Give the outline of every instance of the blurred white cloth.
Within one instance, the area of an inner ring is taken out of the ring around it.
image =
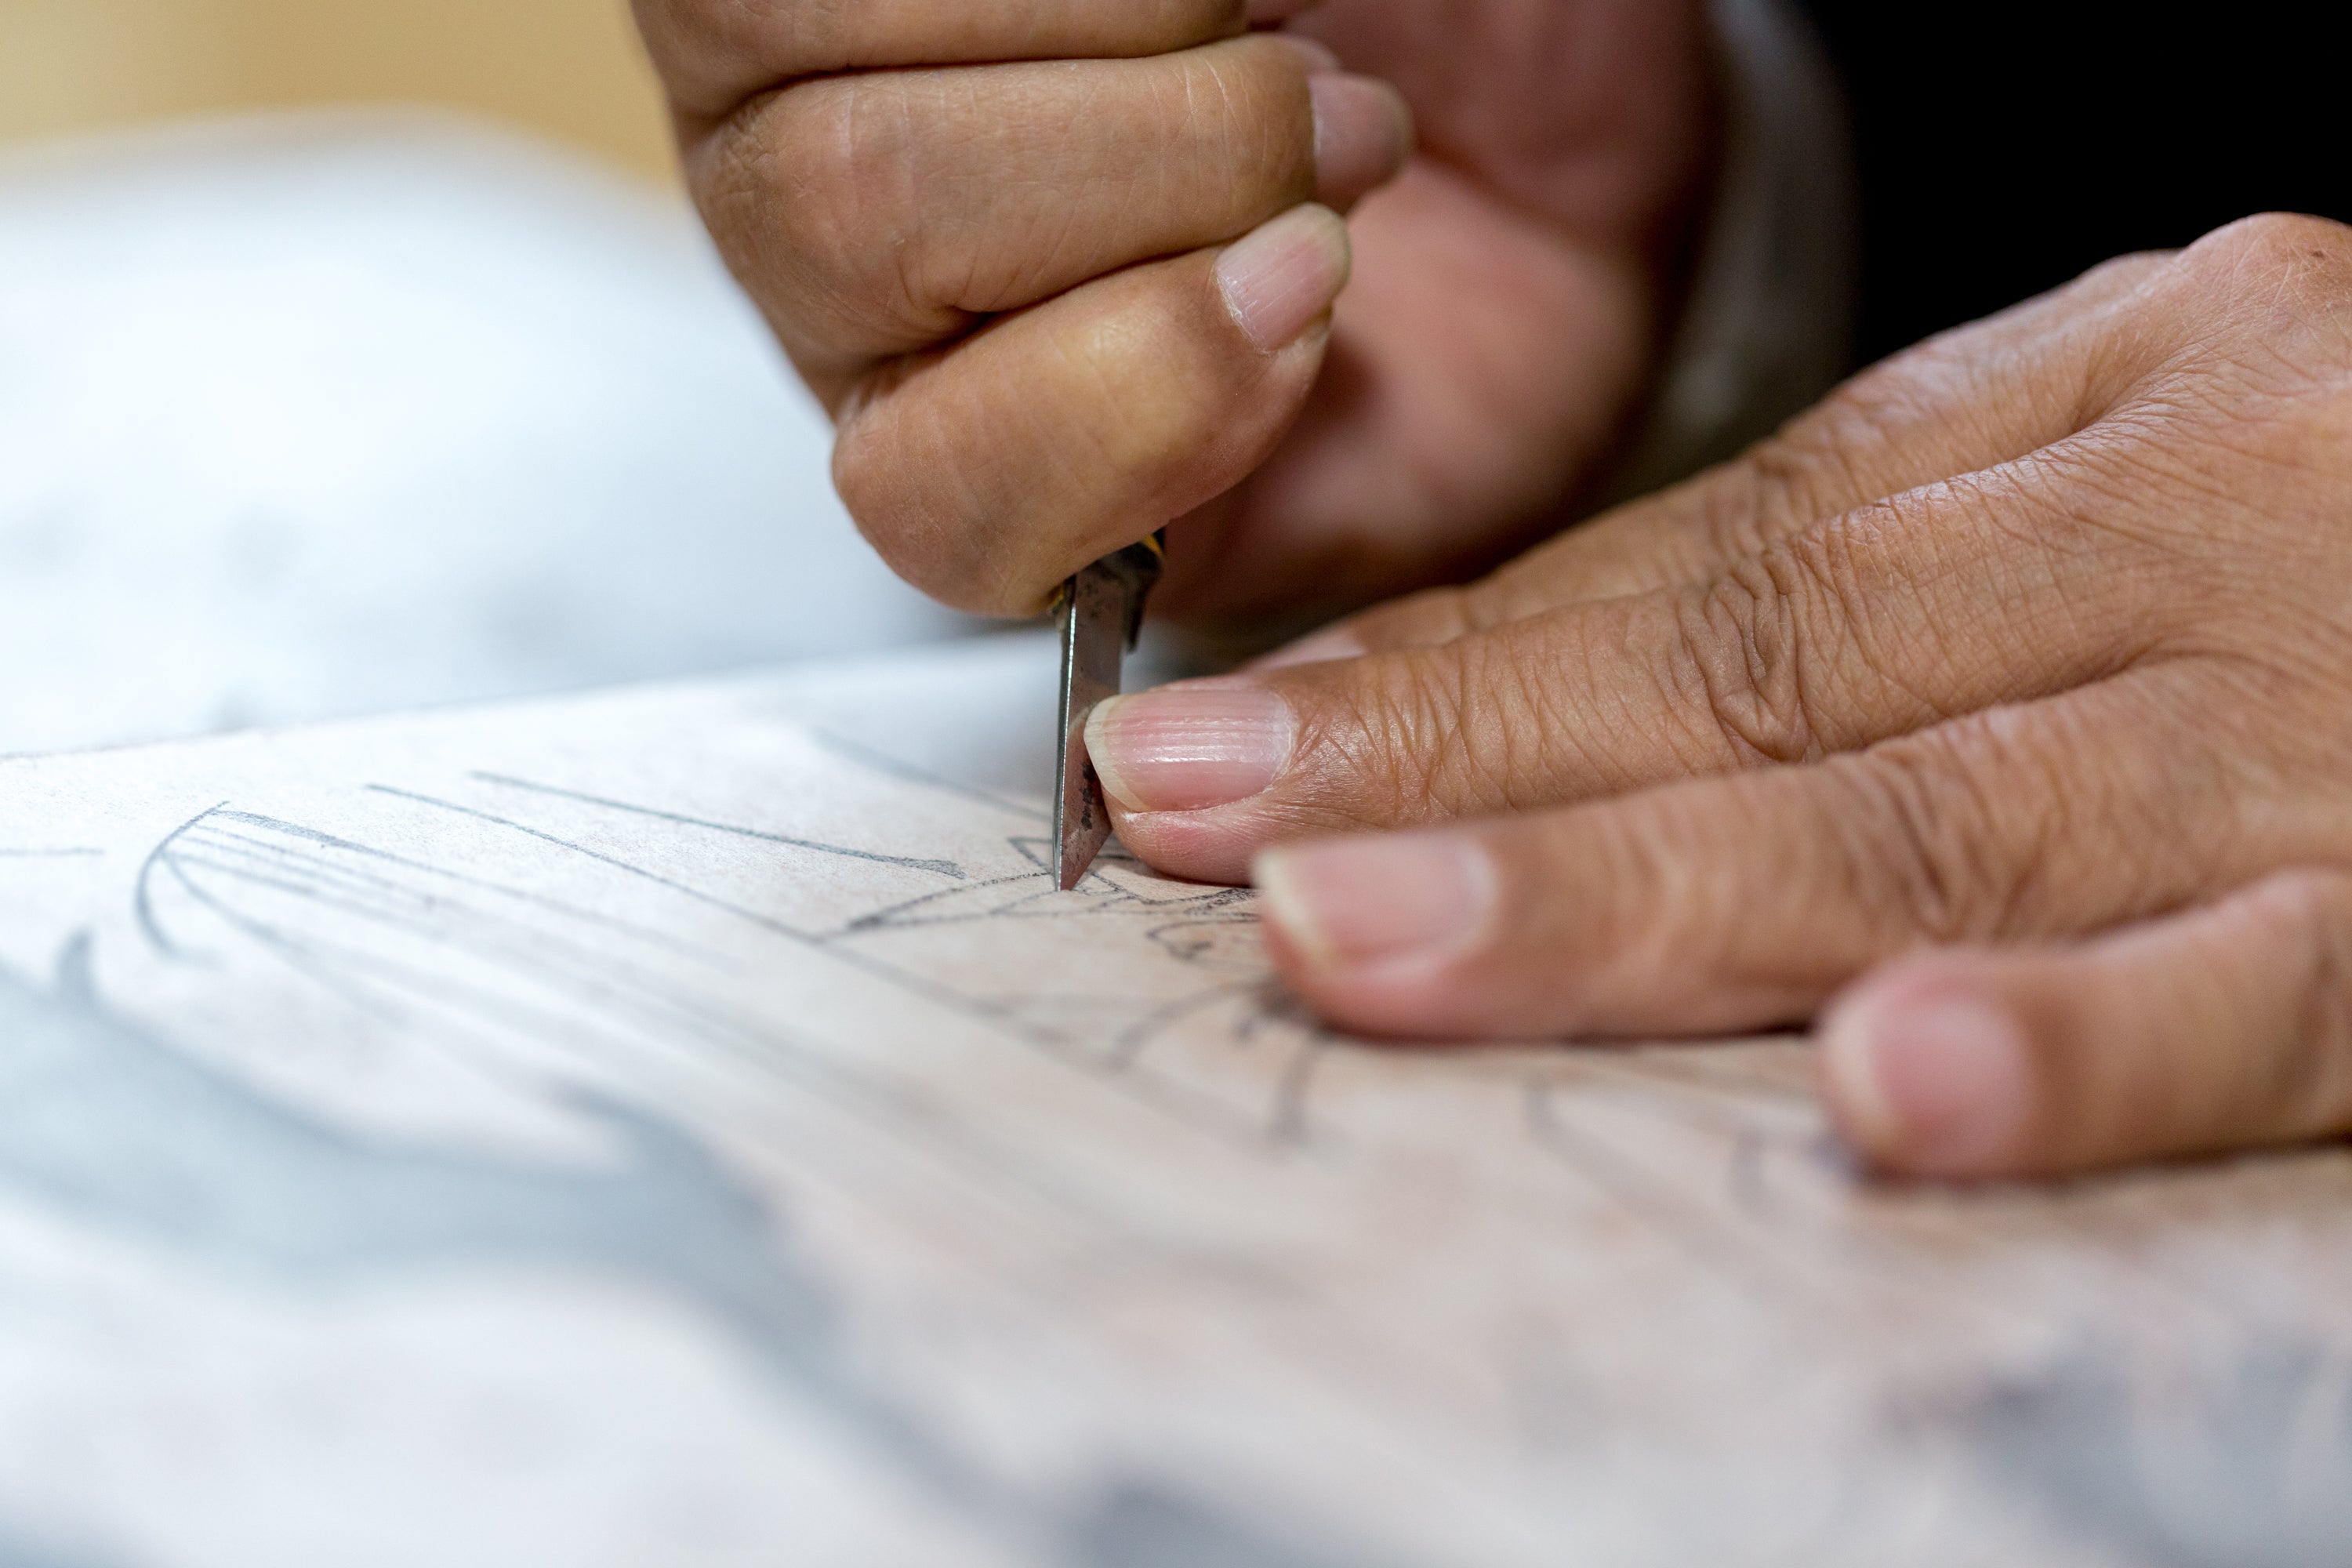
[[[856,536],[828,483],[830,431],[712,254],[685,203],[497,132],[433,116],[372,113],[279,116],[79,142],[0,157],[0,752],[78,747],[562,689],[906,643],[950,634],[961,625],[897,583]]]

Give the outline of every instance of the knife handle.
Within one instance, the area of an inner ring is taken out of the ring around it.
[[[1150,537],[1108,556],[1098,564],[1117,576],[1126,589],[1129,613],[1125,645],[1132,651],[1139,641],[1148,599],[1162,575],[1166,566],[1165,531],[1163,527]]]

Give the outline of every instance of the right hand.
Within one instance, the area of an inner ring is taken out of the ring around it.
[[[1160,610],[1228,616],[1345,608],[1478,567],[1559,522],[1641,395],[1659,324],[1657,274],[1704,182],[1711,100],[1698,0],[1333,0],[1311,24],[1346,57],[1403,85],[1348,73],[1323,46],[1261,30],[1312,0],[635,0],[640,22],[673,99],[690,184],[725,256],[840,427],[835,477],[861,528],[899,574],[941,600],[978,614],[1030,614],[1076,568],[1177,519]],[[1359,309],[1331,313],[1355,258],[1339,212],[1402,172],[1405,179],[1362,219]],[[1412,158],[1416,111],[1432,155]]]

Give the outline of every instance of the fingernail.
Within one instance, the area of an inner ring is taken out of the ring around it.
[[[1190,683],[1104,701],[1094,708],[1086,728],[1087,750],[1107,793],[1130,812],[1202,810],[1256,795],[1268,788],[1290,759],[1297,725],[1287,703],[1263,687],[1239,683]]]
[[[1268,222],[1228,248],[1216,263],[1217,280],[1224,300],[1245,335],[1262,351],[1274,353],[1297,341],[1330,309],[1348,280],[1352,258],[1345,225],[1330,209],[1310,204]]]
[[[1286,33],[1275,35],[1273,40],[1297,52],[1310,77],[1339,72],[1344,68],[1339,56],[1328,47],[1315,40],[1297,35]]]
[[[1493,862],[1475,840],[1461,834],[1415,834],[1346,840],[1265,852],[1253,868],[1263,913],[1317,969],[1343,969],[1447,961],[1481,946],[1498,896]]]
[[[1252,661],[1251,668],[1267,670],[1359,658],[1370,650],[1351,629],[1334,627],[1313,633]]]
[[[1923,996],[1865,993],[1836,1009],[1823,1029],[1822,1052],[1833,1098],[1866,1153],[1925,1174],[1974,1174],[2007,1147],[2030,1114],[2032,1084],[2027,1034],[2008,1009],[1971,994],[1943,992]]]
[[[1366,77],[1334,74],[1314,76],[1308,84],[1314,110],[1318,201],[1341,211],[1397,176],[1412,155],[1414,141],[1413,121],[1402,95],[1386,83]]]

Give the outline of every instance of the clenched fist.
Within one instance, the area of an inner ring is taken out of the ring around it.
[[[1499,559],[1563,520],[1641,397],[1665,305],[1662,279],[1703,191],[1712,143],[1713,81],[1697,0],[1336,0],[1277,32],[1306,0],[635,0],[641,26],[672,96],[691,187],[727,258],[840,427],[836,479],[862,530],[901,574],[942,600],[976,613],[1026,614],[1076,567],[1172,521],[1170,574],[1156,607],[1190,616],[1297,615],[1357,605]]]

